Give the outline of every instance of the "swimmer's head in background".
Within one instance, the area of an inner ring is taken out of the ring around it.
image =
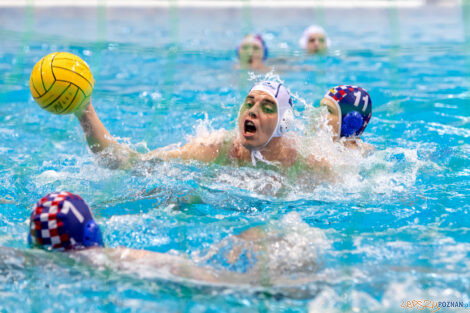
[[[71,250],[82,249],[95,246],[103,246],[102,236],[99,227],[94,220],[90,209],[83,199],[77,195],[67,192],[57,192],[48,194],[39,200],[35,205],[32,211],[30,219],[30,230],[28,238],[29,242],[34,246],[40,247],[51,250]]]
[[[310,52],[316,52],[323,51],[331,45],[331,42],[327,36],[326,32],[322,27],[315,25],[311,25],[304,30],[302,36],[299,40],[299,44],[301,48]],[[313,43],[308,42],[312,40],[316,40],[319,42]]]
[[[362,134],[370,119],[372,114],[372,102],[367,91],[360,87],[357,86],[341,85],[330,89],[326,94],[325,98],[330,99],[336,106],[338,110],[338,116],[340,121],[339,126],[339,131],[340,137],[358,137]]]
[[[268,56],[268,49],[266,44],[260,34],[247,34],[242,40],[240,44],[237,48],[237,54],[240,59],[240,55],[242,48],[243,50],[244,45],[257,45],[261,46],[263,55],[261,60],[265,60]]]

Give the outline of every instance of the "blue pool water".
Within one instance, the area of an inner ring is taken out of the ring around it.
[[[413,9],[176,9],[31,9],[0,9],[0,310],[8,312],[30,311],[123,312],[401,312],[403,301],[421,300],[470,302],[469,160],[470,156],[470,12],[468,8],[427,6]],[[118,140],[142,152],[173,144],[183,143],[190,137],[221,128],[233,130],[239,105],[249,89],[252,77],[265,75],[237,70],[234,49],[238,40],[251,29],[264,35],[275,63],[274,75],[278,75],[296,96],[297,130],[321,143],[313,147],[333,161],[338,180],[331,183],[308,178],[296,179],[271,170],[195,163],[166,162],[129,171],[102,168],[88,149],[77,120],[72,116],[54,116],[38,108],[29,94],[28,79],[33,66],[42,56],[54,51],[69,51],[88,61],[96,80],[93,103],[103,123]],[[234,244],[230,238],[253,226],[263,226],[270,234],[265,243],[264,262],[272,266],[271,281],[278,275],[290,276],[292,284],[260,282],[250,286],[228,281],[218,284],[188,281],[154,275],[144,270],[127,271],[87,265],[64,254],[29,249],[26,239],[27,221],[33,203],[43,195],[56,190],[67,190],[81,195],[90,204],[103,230],[106,244],[111,247],[125,246],[187,257],[200,265],[241,273],[248,271],[250,264],[226,265],[226,253]],[[361,85],[369,91],[373,102],[373,116],[363,139],[377,148],[368,156],[342,152],[312,129],[310,120],[322,121],[317,104],[328,88],[342,83]],[[298,36],[313,20],[324,25],[333,43],[326,56],[306,57],[297,48]],[[464,308],[440,309],[444,312],[463,312]],[[218,253],[208,257],[213,245]]]

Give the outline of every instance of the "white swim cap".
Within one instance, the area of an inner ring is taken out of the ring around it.
[[[272,138],[276,137],[280,137],[286,133],[290,126],[293,120],[293,113],[292,108],[293,104],[292,99],[287,89],[280,83],[269,81],[264,81],[254,85],[250,91],[257,91],[255,90],[263,91],[271,95],[275,99],[277,106],[278,116],[276,128],[270,138],[265,145],[269,143]]]
[[[280,137],[284,135],[288,130],[292,124],[294,119],[293,108],[293,102],[291,97],[286,87],[280,83],[275,82],[271,81],[263,81],[258,83],[257,83],[251,88],[250,92],[256,90],[265,92],[272,96],[275,99],[278,113],[277,118],[277,123],[275,128],[271,136],[264,145],[260,148],[251,151],[252,155],[252,160],[253,164],[256,164],[255,158],[268,163],[262,156],[259,151],[268,145],[272,138],[276,137]]]
[[[306,49],[307,47],[307,43],[310,36],[310,35],[315,34],[321,34],[325,37],[326,41],[326,46],[329,47],[331,43],[331,42],[327,36],[325,30],[320,26],[315,25],[311,25],[305,29],[299,41],[299,44],[302,49]]]

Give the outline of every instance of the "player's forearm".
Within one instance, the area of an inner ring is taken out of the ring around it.
[[[116,144],[117,143],[111,136],[100,120],[95,111],[93,106],[90,101],[89,105],[81,111],[75,114],[79,120],[83,130],[86,137],[87,142],[90,148],[94,153],[98,153],[112,144]]]
[[[165,150],[165,148],[157,149],[146,154],[141,158],[148,161],[153,160],[163,160],[168,161],[172,159],[179,159],[184,161],[195,160],[207,163],[211,162],[215,160],[218,154],[218,149],[212,148],[188,145],[186,146],[172,150]]]
[[[161,148],[154,150],[147,153],[142,156],[142,160],[147,161],[151,161],[156,160],[160,161],[163,160],[168,161],[172,159],[178,159],[178,158],[182,159],[183,154],[180,148],[172,150],[167,150],[164,148]]]

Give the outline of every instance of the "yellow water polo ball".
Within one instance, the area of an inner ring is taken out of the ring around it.
[[[44,57],[36,63],[31,74],[29,83],[32,96],[42,109],[55,114],[67,114],[72,113],[87,103],[92,93],[95,81],[87,64],[79,57],[73,54],[65,52],[54,52]]]

